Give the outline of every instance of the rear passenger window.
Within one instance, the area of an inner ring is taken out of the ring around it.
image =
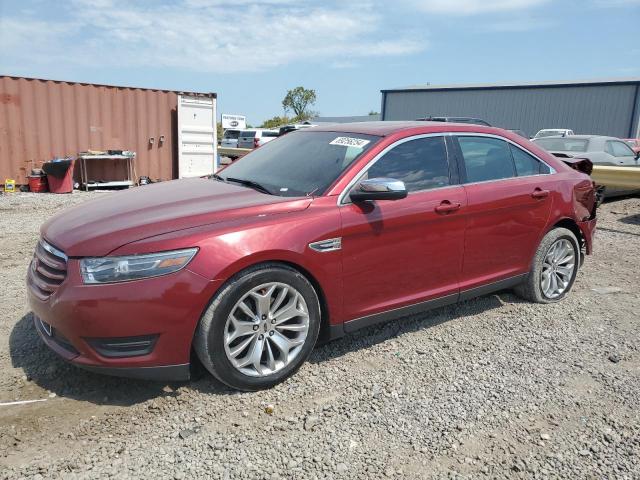
[[[523,150],[513,145],[509,145],[512,153],[515,165],[517,176],[524,176],[542,174],[550,173],[550,170],[548,166]]]
[[[385,177],[400,180],[404,182],[409,192],[442,187],[450,184],[448,163],[446,149],[443,137],[426,137],[404,142],[395,147],[378,160],[367,172],[368,178]]]
[[[458,140],[462,153],[466,171],[467,182],[471,183],[508,178],[514,177],[516,175],[509,145],[506,141],[493,138],[483,137],[469,137],[459,136]]]

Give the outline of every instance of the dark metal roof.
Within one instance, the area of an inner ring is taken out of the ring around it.
[[[592,80],[560,81],[526,82],[498,83],[470,84],[434,85],[426,84],[381,90],[382,93],[392,92],[415,91],[466,90],[501,89],[526,88],[545,88],[556,87],[589,86],[620,85],[640,84],[640,77],[632,77],[628,78],[623,78]]]

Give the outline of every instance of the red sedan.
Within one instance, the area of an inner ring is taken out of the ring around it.
[[[362,327],[507,288],[536,303],[558,302],[570,292],[584,255],[591,253],[595,219],[594,188],[589,176],[574,169],[516,134],[492,127],[425,122],[374,122],[305,129],[274,140],[210,178],[172,181],[121,192],[62,212],[45,224],[28,275],[28,294],[37,330],[46,344],[69,362],[96,372],[162,380],[188,379],[192,352],[216,378],[237,389],[252,390],[271,387],[293,374],[308,357],[318,339],[332,339]]]

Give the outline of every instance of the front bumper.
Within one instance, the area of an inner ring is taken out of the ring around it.
[[[73,361],[79,354],[72,345],[66,342],[66,338],[60,338],[55,329],[48,329],[44,327],[40,318],[34,315],[34,325],[40,337],[45,344],[62,358],[83,369],[96,373],[121,377],[150,380],[155,381],[186,381],[190,379],[190,364],[156,366],[146,367],[118,367],[96,366],[74,362]]]
[[[160,380],[188,380],[192,339],[198,321],[219,284],[186,269],[164,276],[128,282],[98,285],[84,285],[80,277],[78,260],[69,259],[67,277],[57,290],[44,300],[27,281],[28,301],[34,314],[35,326],[45,344],[64,359],[82,368],[111,375]],[[145,352],[138,351],[131,355],[121,355],[111,356],[102,349],[96,347],[96,342],[105,339],[111,342],[121,338],[127,339],[152,338],[153,344]]]

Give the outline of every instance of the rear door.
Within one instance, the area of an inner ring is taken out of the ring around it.
[[[218,168],[217,157],[216,97],[201,95],[197,96],[189,95],[178,95],[178,178],[203,176],[212,174]],[[163,137],[159,137],[158,145],[162,145]]]
[[[368,202],[353,204],[345,197],[340,207],[343,228],[342,247],[343,255],[344,307],[346,318],[355,319],[441,297],[457,298],[459,276],[461,272],[465,221],[463,215],[466,204],[464,188],[457,184],[457,170],[452,175],[447,156],[447,146],[443,136],[425,135],[402,140],[385,150],[378,158],[358,179],[385,177],[404,181],[410,195],[401,200]]]
[[[256,135],[256,130],[244,130],[240,132],[238,139],[238,148],[254,148],[254,139]]]
[[[484,135],[455,135],[460,168],[468,203],[463,266],[460,286],[462,291],[513,277],[527,272],[550,213],[555,180],[550,167],[517,145],[499,137]]]

